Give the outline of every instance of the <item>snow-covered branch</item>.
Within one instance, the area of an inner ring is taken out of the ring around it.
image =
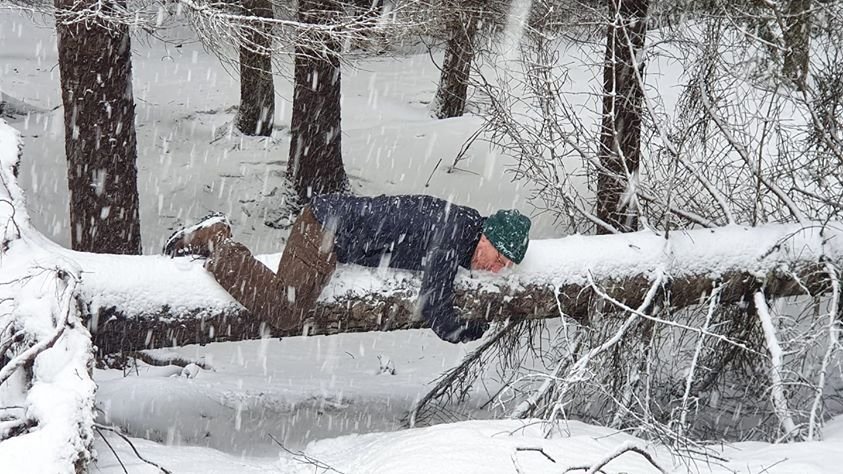
[[[829,367],[832,361],[833,356],[839,347],[840,328],[838,318],[840,298],[840,285],[837,268],[830,264],[825,265],[831,282],[832,290],[830,301],[830,307],[827,314],[828,345],[824,354],[821,365],[813,402],[812,403],[809,417],[808,440],[813,441],[819,433],[818,425],[820,425],[822,420],[820,412],[824,390],[829,372]]]
[[[783,352],[776,335],[777,331],[767,304],[766,297],[762,291],[757,291],[754,296],[754,302],[757,314],[761,322],[762,328],[771,359],[770,377],[771,381],[771,394],[773,406],[781,425],[784,436],[789,438],[797,433],[797,428],[787,404],[787,396],[785,395],[782,376],[783,358]]]
[[[0,464],[4,472],[82,472],[93,457],[92,451],[95,385],[89,374],[94,360],[90,335],[80,320],[76,300],[80,277],[74,264],[41,245],[48,242],[30,227],[14,172],[19,154],[19,135],[0,119],[0,201],[13,205],[0,206],[0,224],[7,230],[0,234],[0,329],[0,406]]]

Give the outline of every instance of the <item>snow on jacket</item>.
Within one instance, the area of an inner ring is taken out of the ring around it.
[[[372,267],[383,266],[424,272],[420,297],[421,314],[440,338],[453,342],[472,340],[480,337],[486,327],[485,323],[471,322],[463,323],[456,314],[453,305],[454,300],[453,283],[459,266],[468,268],[482,232],[484,219],[476,210],[427,195],[410,195],[363,197],[344,194],[328,194],[313,197],[309,205],[322,225],[335,233],[335,251],[339,262],[350,263]]]

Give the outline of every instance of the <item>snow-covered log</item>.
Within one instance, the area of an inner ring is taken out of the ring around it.
[[[589,307],[608,296],[631,307],[638,307],[657,273],[665,275],[659,300],[677,309],[701,302],[717,282],[721,282],[720,303],[725,304],[751,300],[753,293],[762,288],[771,298],[828,291],[831,285],[823,268],[825,260],[843,264],[843,222],[823,225],[771,225],[756,227],[735,226],[670,233],[668,237],[652,232],[605,236],[576,236],[532,242],[526,258],[518,268],[500,276],[464,272],[458,275],[456,304],[465,318],[505,319],[510,318],[552,318],[563,314],[588,325]],[[328,288],[323,293],[314,316],[301,327],[289,333],[274,333],[240,306],[203,270],[203,260],[157,256],[110,256],[63,251],[83,268],[82,298],[95,344],[104,352],[275,336],[391,330],[426,326],[414,310],[420,282],[419,275],[409,272],[341,265]],[[279,254],[258,257],[270,268],[276,268]]]

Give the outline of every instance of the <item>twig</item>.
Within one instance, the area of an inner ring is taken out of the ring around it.
[[[344,473],[323,462],[309,456],[302,452],[295,452],[286,447],[270,433],[268,433],[269,438],[284,451],[296,458],[302,458],[305,460],[299,462],[312,465],[316,468],[334,472],[338,474],[344,474]]]
[[[550,456],[540,447],[516,447],[510,458],[516,471],[516,474],[524,474],[518,461],[517,452],[537,452],[541,454],[553,463],[557,462]]]
[[[128,471],[125,466],[122,460],[114,448],[101,431],[99,427],[95,425],[94,428],[101,437],[107,446],[111,451],[117,460],[125,474],[128,474]]]
[[[645,315],[644,311],[651,307],[665,279],[665,275],[659,271],[656,278],[651,285],[644,299],[637,310],[630,309],[630,314],[613,336],[604,342],[600,346],[593,348],[573,364],[571,372],[572,375],[566,378],[557,401],[554,406],[549,418],[554,419],[558,412],[562,411],[563,405],[562,401],[566,394],[571,382],[575,382],[580,380],[590,360],[617,344],[624,336],[629,328],[638,320],[638,318]],[[592,275],[589,271],[589,279]]]
[[[145,463],[158,469],[165,474],[171,474],[173,472],[153,462],[148,460],[141,455],[129,438],[122,433],[117,428],[99,424],[95,424],[94,427],[99,430],[107,430],[116,434],[126,442],[130,446],[137,458]],[[105,436],[102,437],[105,441]],[[108,444],[107,440],[105,444]]]
[[[75,294],[75,288],[78,283],[78,278],[73,277],[73,285],[68,287],[64,291],[64,297],[60,307],[67,309],[62,312],[61,319],[57,322],[55,330],[51,336],[36,343],[23,352],[19,354],[0,369],[0,386],[20,367],[33,360],[42,352],[52,347],[62,335],[68,325],[68,318],[73,307],[71,301]]]
[[[484,131],[484,127],[480,127],[464,142],[459,151],[455,157],[452,165],[448,168],[446,172],[449,173],[457,169],[457,165],[459,161],[463,160],[468,150],[474,143],[477,139]]]
[[[425,184],[425,188],[429,187],[431,181],[435,172],[438,168],[442,161],[442,158],[439,158],[439,159],[431,172],[431,173],[428,179]]]
[[[415,427],[419,414],[426,406],[429,402],[442,394],[455,380],[463,375],[471,364],[482,356],[488,349],[492,347],[514,328],[520,323],[510,321],[494,335],[485,341],[461,361],[459,365],[453,368],[442,377],[433,389],[432,389],[414,405],[409,414],[409,427]]]
[[[686,380],[686,385],[682,400],[680,419],[680,429],[684,431],[686,424],[688,409],[688,400],[694,379],[694,375],[702,349],[705,338],[701,334],[694,352]],[[705,322],[703,327],[703,331],[708,331],[714,311],[719,301],[719,297],[722,287],[719,283],[713,290],[710,297],[709,306]]]
[[[627,443],[621,446],[603,459],[590,466],[577,466],[568,468],[563,472],[566,473],[575,470],[587,470],[586,474],[594,474],[598,472],[602,472],[602,468],[625,453],[629,452],[633,452],[638,454],[645,458],[649,463],[663,474],[667,474],[667,471],[657,463],[651,454],[641,447]]]
[[[212,370],[211,366],[206,362],[202,360],[198,360],[186,359],[177,355],[170,355],[158,356],[145,351],[130,351],[125,354],[125,357],[137,359],[151,366],[161,367],[171,365],[182,367],[192,364],[196,365],[204,370]]]
[[[556,460],[546,453],[543,448],[539,447],[538,448],[534,447],[515,447],[516,452],[537,452],[541,454],[546,458],[552,462],[556,464]]]
[[[596,294],[610,302],[614,305],[626,311],[635,313],[644,318],[652,321],[687,330],[699,333],[699,334],[714,338],[752,353],[757,354],[757,352],[743,344],[732,340],[722,335],[711,332],[672,321],[650,315],[634,309],[617,300],[601,290],[597,286],[593,279],[591,272],[587,274],[588,280]]]
[[[742,159],[752,174],[784,204],[799,223],[806,224],[808,220],[803,213],[787,194],[773,182],[769,180],[759,173],[753,165],[749,152],[743,144],[736,139],[726,125],[715,111],[706,92],[704,87],[699,87],[701,102],[709,115],[731,146],[738,154]]]

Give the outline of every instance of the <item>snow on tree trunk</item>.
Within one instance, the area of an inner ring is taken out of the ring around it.
[[[315,32],[306,32],[296,49],[295,62],[295,77],[291,123],[291,140],[287,176],[293,184],[302,202],[307,202],[311,196],[323,193],[345,191],[348,187],[348,180],[344,168],[341,151],[341,74],[338,54],[342,48],[333,37]],[[339,14],[339,7],[335,0],[300,0],[298,14],[300,22],[315,24],[330,23],[332,15]]]
[[[92,458],[95,386],[91,376],[93,353],[90,334],[78,318],[77,292],[80,280],[78,267],[53,249],[60,249],[30,227],[22,192],[16,182],[16,170],[20,148],[20,138],[16,131],[0,120],[0,399],[0,469],[4,472],[39,472],[62,473],[85,472]]]
[[[602,108],[602,122],[599,155],[601,168],[597,173],[597,217],[617,230],[624,232],[634,231],[637,227],[637,214],[634,203],[635,195],[634,185],[639,166],[642,104],[643,92],[636,70],[643,75],[644,67],[642,52],[645,41],[649,0],[609,0],[610,23],[607,30],[607,40],[604,63],[604,86]],[[597,233],[607,233],[608,229],[598,226]]]
[[[471,0],[458,2],[452,5],[451,17],[448,23],[448,39],[438,88],[431,107],[431,111],[436,118],[443,119],[463,116],[465,110],[471,66],[474,54],[474,47],[479,19],[479,10],[483,4]]]
[[[271,49],[272,29],[271,25],[262,24],[249,27],[248,31],[244,32],[245,40],[240,46],[240,103],[236,123],[237,128],[244,134],[253,135],[269,136],[272,131],[274,116],[274,97],[275,93],[273,82]],[[243,2],[244,14],[266,18],[273,18],[272,2],[266,0],[247,0]]]
[[[137,153],[134,119],[135,113],[132,89],[131,45],[128,26],[100,17],[83,21],[74,16],[87,9],[104,9],[106,14],[126,5],[107,1],[103,3],[87,1],[55,0],[59,65],[65,126],[65,139],[70,197],[70,231],[72,248],[82,251],[106,253],[141,254],[141,243],[136,161]]]

